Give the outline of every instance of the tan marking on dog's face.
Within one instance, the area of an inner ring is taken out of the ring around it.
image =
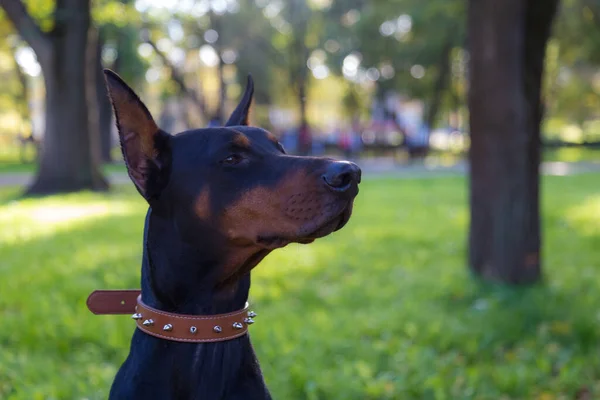
[[[195,214],[202,220],[206,220],[210,219],[211,215],[210,204],[210,192],[208,187],[205,187],[195,201],[194,208]]]
[[[315,218],[320,210],[312,210],[305,213],[294,213],[290,211],[290,202],[300,198],[299,193],[310,193],[310,197],[318,196],[317,180],[310,176],[305,169],[293,171],[281,179],[280,183],[274,187],[266,187],[260,186],[247,190],[237,201],[226,208],[218,223],[221,231],[227,239],[228,243],[227,261],[224,263],[221,272],[224,280],[240,273],[237,269],[244,264],[248,269],[260,261],[252,262],[250,267],[246,261],[266,250],[265,245],[257,242],[258,236],[269,235],[287,237],[291,240],[296,238],[303,225],[307,224],[310,218]],[[275,245],[264,254],[269,252],[279,245]]]
[[[236,131],[235,130],[236,134],[232,141],[233,144],[240,147],[245,148],[250,148],[251,144],[250,139],[244,134],[240,132]]]
[[[273,142],[273,143],[278,144],[279,142],[278,138],[272,133],[271,132],[267,132],[267,139]]]
[[[225,209],[219,224],[223,233],[229,241],[250,244],[256,244],[257,237],[272,236],[293,239],[297,238],[302,228],[312,224],[319,224],[323,216],[328,210],[328,201],[332,201],[331,195],[318,186],[319,180],[309,174],[303,169],[297,169],[282,178],[279,184],[274,187],[257,186],[244,192],[238,200]]]

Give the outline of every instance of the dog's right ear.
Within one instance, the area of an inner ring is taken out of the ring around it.
[[[147,108],[133,91],[117,74],[105,68],[104,73],[110,98],[115,115],[123,155],[129,176],[142,196],[149,201],[157,197],[167,181],[171,158],[170,149],[170,135],[158,128]]]
[[[240,102],[224,126],[235,126],[248,125],[248,120],[249,112],[252,101],[254,90],[254,86],[252,76],[248,75],[246,88],[242,98]]]

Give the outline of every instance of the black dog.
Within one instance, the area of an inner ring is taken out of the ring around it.
[[[248,126],[248,113],[252,99],[253,85],[250,77],[242,100],[224,127],[192,130],[172,136],[158,128],[148,110],[132,90],[112,71],[104,71],[117,122],[122,150],[129,174],[137,189],[150,205],[145,223],[141,286],[143,302],[156,309],[172,313],[198,315],[215,315],[242,309],[248,298],[250,283],[250,271],[271,251],[293,242],[309,243],[343,227],[350,217],[354,198],[357,194],[361,173],[355,164],[328,159],[287,155],[273,135],[262,129]],[[203,399],[270,399],[248,335],[215,343],[184,343],[160,339],[136,329],[131,344],[130,354],[118,372],[110,392],[111,399]]]

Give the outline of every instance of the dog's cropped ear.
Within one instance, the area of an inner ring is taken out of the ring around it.
[[[249,111],[252,101],[254,89],[253,79],[252,79],[251,75],[248,75],[247,83],[245,91],[241,100],[232,114],[225,125],[226,126],[233,126],[248,125],[248,119]]]
[[[142,196],[149,201],[157,197],[167,181],[171,158],[170,149],[170,135],[158,128],[147,108],[133,91],[117,74],[105,68],[104,73],[109,95],[115,115],[123,155],[129,176]]]

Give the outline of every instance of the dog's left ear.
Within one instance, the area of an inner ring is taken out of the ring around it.
[[[170,140],[170,135],[158,128],[149,111],[132,89],[115,73],[105,68],[104,73],[109,95],[115,114],[121,147],[129,176],[142,196],[149,202],[157,197],[166,184],[171,161]]]
[[[254,89],[253,79],[252,79],[251,75],[248,75],[247,83],[245,91],[243,96],[240,102],[228,120],[225,126],[233,126],[248,125],[248,117],[249,111],[252,101]]]

